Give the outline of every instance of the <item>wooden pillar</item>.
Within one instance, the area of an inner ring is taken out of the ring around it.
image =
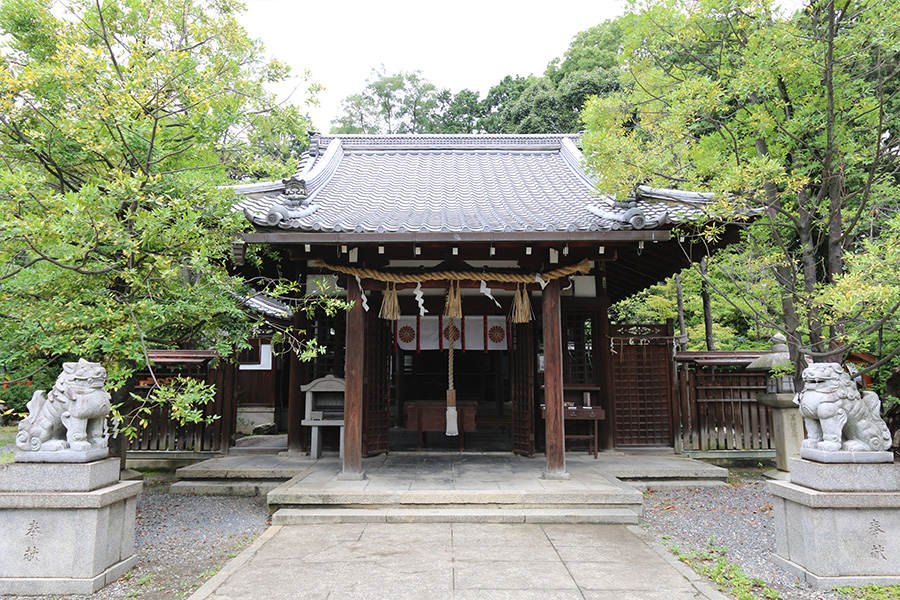
[[[347,278],[348,300],[354,304],[347,314],[345,353],[344,445],[343,467],[338,479],[357,480],[366,478],[361,465],[362,450],[362,412],[365,339],[365,314],[361,300],[362,293],[355,279]]]
[[[599,370],[601,392],[600,397],[601,405],[607,416],[601,424],[601,448],[605,450],[613,450],[615,446],[615,410],[612,404],[613,396],[613,387],[615,383],[612,379],[612,355],[610,351],[610,325],[608,312],[610,303],[608,298],[604,295],[599,300],[599,337],[597,344],[600,365]]]
[[[543,477],[547,479],[568,479],[570,475],[566,472],[565,457],[562,357],[560,294],[559,280],[555,279],[546,285],[542,293],[542,314],[543,324],[545,403],[546,411],[545,428],[545,442],[547,466]]]
[[[301,422],[304,417],[304,408],[301,375],[302,368],[299,358],[292,349],[288,354],[289,365],[288,416],[288,451],[293,454],[302,452],[302,427]],[[295,330],[304,329],[305,315],[303,309],[298,309],[293,318],[293,326]]]
[[[607,290],[607,275],[605,266],[602,262],[597,264],[595,275],[595,294],[598,304],[598,331],[594,341],[595,346],[598,350],[595,358],[599,363],[599,378],[598,382],[601,389],[600,396],[601,407],[605,410],[606,418],[601,422],[600,443],[601,449],[612,451],[615,447],[615,412],[613,404],[615,382],[612,377],[612,362],[613,358],[610,345],[610,329],[609,313],[610,301]]]

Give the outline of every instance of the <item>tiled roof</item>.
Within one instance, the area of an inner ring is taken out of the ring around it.
[[[235,187],[243,197],[236,204],[255,225],[267,228],[344,233],[503,232],[562,232],[657,228],[702,216],[702,206],[710,200],[701,194],[642,188],[630,202],[620,203],[594,193],[594,180],[582,170],[582,157],[575,135],[410,135],[381,136],[325,135],[314,138],[309,152],[304,155],[298,173],[285,181]]]
[[[294,316],[290,306],[276,299],[251,289],[249,294],[239,297],[244,305],[253,310],[264,315],[285,320],[289,320]]]

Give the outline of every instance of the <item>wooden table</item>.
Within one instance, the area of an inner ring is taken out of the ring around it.
[[[423,450],[424,432],[446,432],[446,415],[447,403],[440,401],[414,401],[406,404],[406,426],[407,430],[415,429],[418,434],[418,451]],[[457,401],[457,419],[461,452],[465,447],[465,431],[472,432],[476,431],[476,418],[477,403],[473,401]]]
[[[564,407],[564,420],[586,420],[593,421],[592,435],[564,435],[565,440],[588,440],[593,451],[595,460],[598,456],[599,434],[599,421],[605,420],[605,412],[602,408],[596,407]],[[546,419],[546,407],[542,404],[542,414]]]

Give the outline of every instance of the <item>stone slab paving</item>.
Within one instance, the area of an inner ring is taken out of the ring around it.
[[[316,461],[311,472],[288,482],[269,496],[270,503],[279,503],[278,497],[301,496],[305,494],[348,494],[348,502],[353,492],[428,492],[531,493],[536,498],[542,494],[592,494],[621,495],[623,501],[640,501],[640,494],[617,481],[602,471],[600,462],[584,458],[567,461],[567,468],[572,478],[568,480],[547,480],[542,477],[543,459],[527,458],[511,455],[477,455],[455,454],[433,455],[396,454],[368,459],[362,463],[367,479],[360,481],[339,480],[341,465],[337,458],[327,458]]]
[[[727,599],[635,526],[616,525],[435,523],[431,524],[366,524],[274,526],[191,596],[189,600],[288,599],[359,600],[363,599],[482,600],[585,600],[723,600]]]

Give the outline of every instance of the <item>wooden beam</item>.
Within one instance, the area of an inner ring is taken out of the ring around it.
[[[362,417],[365,329],[365,314],[361,301],[361,291],[355,281],[351,280],[347,286],[348,300],[354,304],[347,314],[345,354],[344,447],[342,471],[338,476],[339,479],[352,480],[366,479],[361,465],[362,449]]]
[[[543,323],[545,403],[546,411],[545,425],[546,429],[545,447],[547,465],[544,475],[544,479],[569,479],[565,464],[565,456],[562,357],[560,292],[559,279],[548,282],[542,293],[542,315]]]
[[[477,243],[498,243],[509,242],[562,245],[581,242],[594,243],[601,245],[616,242],[649,241],[667,241],[671,239],[671,230],[613,230],[615,231],[535,232],[430,232],[408,233],[360,233],[263,231],[242,234],[246,243],[295,244],[359,244],[442,243],[458,245]]]
[[[302,453],[302,427],[301,422],[305,415],[301,376],[301,363],[296,353],[292,349],[288,353],[289,364],[288,417],[288,453]],[[294,315],[293,322],[295,330],[302,330],[307,329],[305,323],[305,311],[297,310]]]

